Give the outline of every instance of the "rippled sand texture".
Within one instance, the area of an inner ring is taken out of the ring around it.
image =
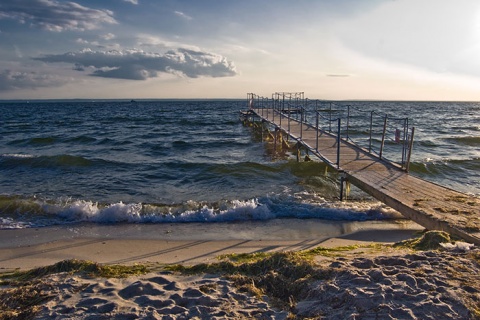
[[[288,317],[332,319],[360,318],[365,319],[438,319],[439,315],[444,319],[474,319],[479,316],[480,296],[480,278],[479,265],[480,251],[476,249],[468,252],[413,251],[403,254],[399,251],[376,255],[366,254],[355,258],[353,252],[342,257],[319,258],[313,270],[321,279],[315,276],[309,281],[294,278],[292,284],[304,283],[296,296],[290,296],[288,304],[274,304],[271,293],[278,278],[285,277],[280,270],[269,270],[249,280],[253,286],[257,285],[265,294],[255,296],[241,289],[232,282],[218,275],[204,274],[189,276],[169,272],[151,273],[144,276],[122,279],[88,279],[84,277],[59,274],[50,277],[47,281],[56,297],[43,306],[39,315],[39,319],[82,319],[93,316],[97,319],[243,319],[284,319]],[[273,279],[269,286],[264,280],[268,278]],[[263,282],[263,288],[258,284]]]
[[[94,316],[98,319],[135,319],[139,318],[160,319],[181,319],[204,318],[215,319],[286,318],[287,312],[272,309],[265,301],[253,297],[245,292],[238,292],[229,281],[215,276],[205,275],[190,277],[185,277],[168,274],[151,274],[141,278],[131,278],[123,280],[113,279],[104,279],[100,280],[57,276],[53,281],[57,283],[58,297],[48,303],[40,314],[39,318],[72,319],[81,319]]]

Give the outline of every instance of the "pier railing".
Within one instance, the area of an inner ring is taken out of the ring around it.
[[[292,120],[301,125],[299,140],[301,140],[303,132],[307,128],[314,128],[333,135],[337,138],[337,154],[336,165],[340,166],[341,152],[341,142],[353,144],[374,156],[400,165],[405,171],[409,171],[409,166],[413,143],[414,133],[414,127],[410,127],[410,122],[409,118],[394,117],[376,110],[368,110],[365,106],[361,108],[350,103],[344,103],[329,101],[304,99],[304,92],[291,93],[287,92],[275,92],[270,99],[251,93],[247,96],[249,108],[258,110],[261,116],[270,117],[289,133]],[[318,153],[318,139],[319,133],[317,133],[316,149]]]

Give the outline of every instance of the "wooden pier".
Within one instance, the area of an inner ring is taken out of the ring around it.
[[[292,104],[285,108],[285,93],[277,94],[271,100],[258,97],[250,93],[248,99],[249,110],[243,113],[243,117],[254,117],[273,128],[275,139],[280,132],[288,136],[312,154],[340,173],[342,190],[344,181],[347,181],[429,230],[441,230],[480,246],[480,199],[413,176],[408,171],[412,142],[408,142],[407,149],[403,151],[403,164],[398,164],[383,158],[381,149],[379,155],[342,137],[340,131],[340,120],[330,119],[335,128],[338,120],[338,133],[323,129],[319,125],[319,113],[308,121],[305,113],[303,95],[298,99],[299,104]],[[381,148],[383,148],[385,132],[384,128]],[[411,137],[413,142],[413,131],[404,138]],[[292,101],[292,94],[288,93],[287,98]],[[298,94],[295,94],[293,101],[297,100]]]

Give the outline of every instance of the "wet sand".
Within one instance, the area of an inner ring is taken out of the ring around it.
[[[29,229],[0,230],[0,271],[9,271],[13,269],[29,269],[53,264],[61,260],[74,259],[93,261],[104,264],[124,264],[147,263],[170,264],[174,263],[193,264],[215,261],[218,255],[230,253],[245,253],[307,250],[319,246],[329,246],[346,243],[365,243],[372,242],[391,243],[410,238],[424,228],[408,220],[403,220],[388,222],[336,222],[311,219],[307,220],[295,219],[276,219],[278,220],[223,223],[203,223],[102,225],[90,224]]]

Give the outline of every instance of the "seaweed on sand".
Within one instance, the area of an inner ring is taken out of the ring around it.
[[[441,243],[450,243],[452,240],[449,234],[443,231],[433,230],[435,231],[428,231],[424,233],[421,237],[413,239],[402,241],[394,245],[394,247],[404,247],[416,250],[420,250],[424,251],[429,250],[434,250],[441,249]]]

